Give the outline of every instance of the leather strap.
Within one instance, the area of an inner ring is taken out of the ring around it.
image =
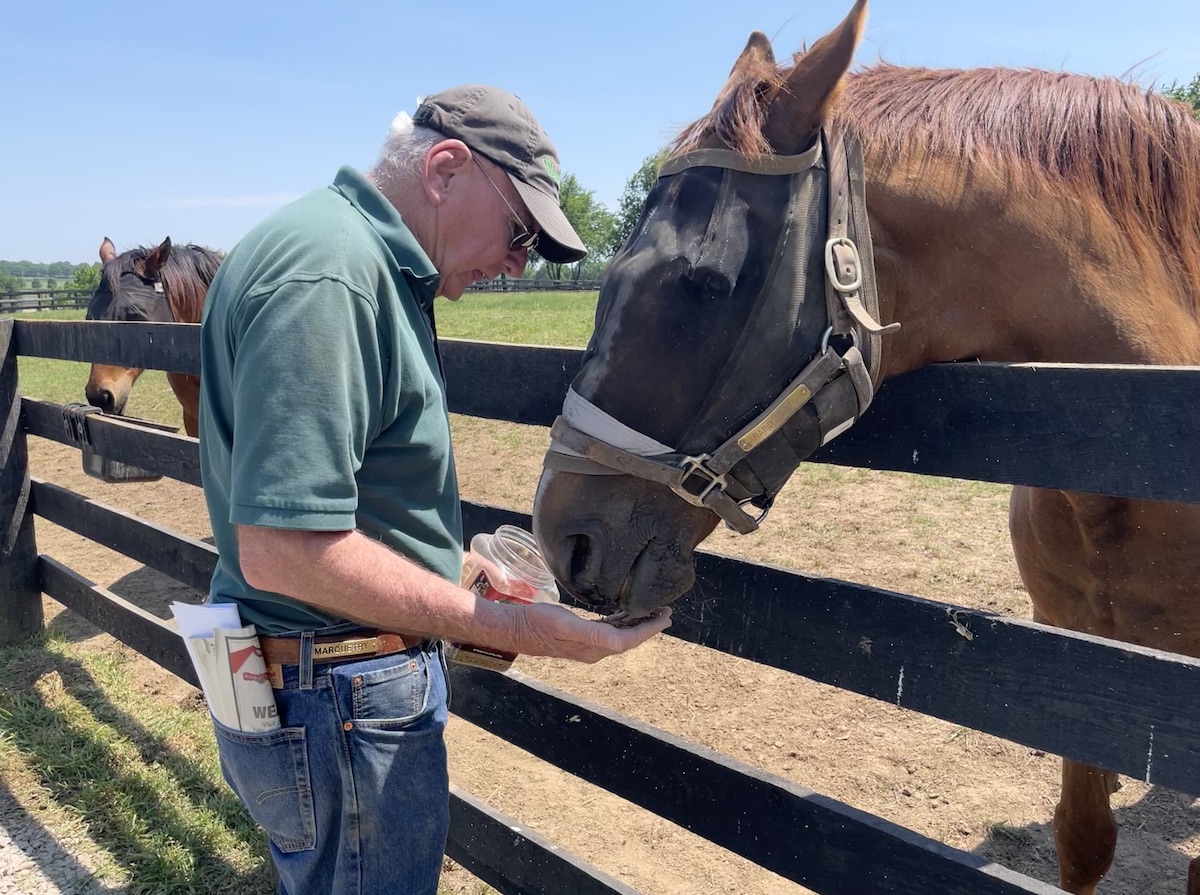
[[[328,636],[315,638],[313,644],[313,663],[318,664],[330,662],[377,657],[405,651],[420,646],[425,640],[416,635],[387,632],[365,632],[352,636]],[[264,662],[268,665],[299,665],[301,640],[293,637],[259,636]]]

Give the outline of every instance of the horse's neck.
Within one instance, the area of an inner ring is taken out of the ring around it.
[[[1092,363],[1200,363],[1200,320],[1178,298],[1194,284],[1182,283],[1165,258],[1140,258],[1101,207],[1047,192],[1032,199],[998,177],[974,170],[970,176],[926,166],[894,165],[883,178],[868,182],[868,195],[882,315],[886,321],[900,320],[902,330],[884,338],[884,378],[931,363],[964,359]]]

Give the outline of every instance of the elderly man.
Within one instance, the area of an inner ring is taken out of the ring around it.
[[[267,217],[230,251],[210,289],[202,327],[201,463],[205,493],[219,555],[209,600],[237,604],[243,623],[257,626],[267,664],[278,669],[275,692],[282,728],[268,733],[240,733],[214,721],[224,776],[268,834],[282,893],[435,894],[448,826],[448,778],[443,740],[448,694],[442,639],[485,644],[505,651],[594,662],[642,643],[669,624],[669,612],[637,628],[620,629],[581,618],[561,606],[494,604],[458,586],[462,557],[461,515],[433,311],[435,295],[457,299],[472,281],[523,273],[530,248],[559,264],[581,259],[586,250],[558,205],[559,162],[552,144],[521,99],[493,87],[465,85],[424,99],[413,116],[399,115],[376,163],[365,175],[344,166],[333,182]]]

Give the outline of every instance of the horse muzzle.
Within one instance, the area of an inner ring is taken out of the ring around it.
[[[549,568],[564,588],[591,608],[605,613],[620,609],[640,619],[689,591],[695,582],[693,548],[711,532],[718,521],[707,511],[681,502],[670,492],[629,476],[605,476],[600,483],[595,477],[548,469],[543,471],[536,496],[533,518],[534,532]]]

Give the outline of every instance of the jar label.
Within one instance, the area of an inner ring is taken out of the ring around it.
[[[502,671],[507,670],[515,659],[517,654],[472,644],[452,644],[453,649],[450,657],[452,661]],[[526,604],[532,602],[527,599],[506,594],[499,590],[492,584],[485,570],[480,572],[468,589],[479,596],[494,602],[516,604]]]

